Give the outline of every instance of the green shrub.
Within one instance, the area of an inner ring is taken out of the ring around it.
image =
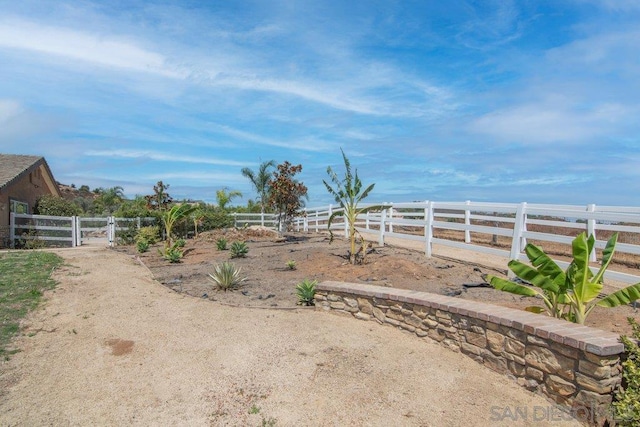
[[[183,253],[182,249],[175,244],[164,249],[159,249],[158,251],[163,258],[171,263],[176,263],[180,262],[181,258],[183,257]]]
[[[136,244],[137,250],[139,253],[143,253],[148,251],[149,247],[149,242],[145,240],[138,240]]]
[[[296,268],[296,261],[294,260],[288,260],[286,263],[287,269],[291,270],[295,270]]]
[[[205,231],[214,229],[227,228],[232,227],[234,223],[234,218],[225,211],[211,210],[207,211],[202,219],[200,227],[199,226],[200,231]]]
[[[216,246],[219,251],[227,250],[227,246],[228,242],[224,237],[220,238],[216,241]]]
[[[51,195],[45,195],[38,198],[35,208],[35,213],[40,215],[63,216],[70,217],[68,216],[80,215],[82,212],[81,208],[72,202],[65,199],[64,198]]]
[[[237,287],[247,279],[240,276],[241,268],[236,268],[234,264],[229,262],[223,262],[223,263],[215,266],[213,274],[209,274],[210,279],[216,284],[219,289],[226,291]]]
[[[637,342],[640,341],[640,326],[633,317],[629,317],[628,321],[633,330],[633,340],[625,336],[620,337],[625,347],[626,359],[622,363],[622,369],[623,383],[621,388],[616,394],[613,406],[617,425],[622,426],[636,426],[640,425],[640,347]]]
[[[184,239],[178,239],[177,241],[176,239],[175,245],[180,248],[184,248],[186,244],[186,240]]]
[[[137,241],[145,240],[150,245],[155,244],[159,239],[159,226],[146,226],[140,228],[137,233],[135,239]]]
[[[316,280],[305,279],[300,283],[296,287],[296,292],[300,305],[309,306],[314,305],[314,298],[317,284]]]
[[[248,252],[249,251],[248,247],[245,242],[237,241],[231,244],[230,250],[231,254],[231,258],[244,258]]]

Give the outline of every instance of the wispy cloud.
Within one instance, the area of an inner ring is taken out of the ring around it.
[[[123,158],[147,160],[167,162],[173,162],[203,164],[211,165],[232,166],[238,166],[243,167],[253,164],[250,162],[238,161],[214,158],[210,157],[199,157],[179,155],[172,153],[165,153],[152,151],[116,149],[117,150],[89,150],[84,152],[84,155],[89,156],[112,158]]]
[[[185,78],[185,73],[169,67],[166,58],[162,55],[139,46],[134,42],[118,39],[111,35],[107,36],[52,26],[39,25],[19,19],[5,19],[0,22],[0,47],[26,50],[43,54],[60,56],[75,60],[93,63],[104,66],[139,72],[147,72],[173,78]]]

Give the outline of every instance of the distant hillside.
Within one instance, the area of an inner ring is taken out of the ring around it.
[[[69,185],[63,184],[57,182],[59,188],[63,198],[67,200],[72,201],[80,197],[87,199],[94,200],[98,195],[84,188],[81,191],[79,188],[75,188]]]

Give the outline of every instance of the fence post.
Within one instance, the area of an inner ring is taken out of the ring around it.
[[[115,219],[112,215],[107,218],[108,224],[108,234],[109,246],[113,248],[114,244],[116,233]]]
[[[594,239],[596,238],[596,220],[590,217],[587,221],[587,235],[593,235]],[[590,254],[590,261],[594,262],[597,261],[595,245]],[[590,204],[586,206],[588,212],[595,212],[596,204]]]
[[[10,212],[10,246],[11,248],[15,248],[15,214],[14,212]]]
[[[379,234],[379,238],[378,242],[379,246],[384,246],[384,237],[385,229],[386,215],[387,209],[383,208],[382,210],[381,208],[380,219]]]
[[[370,229],[370,220],[369,211],[367,211],[365,215],[366,215],[365,224],[366,231]]]
[[[388,208],[389,210],[389,232],[392,233],[393,231],[393,221],[392,223],[393,215],[393,205],[392,205]]]
[[[425,254],[428,258],[432,256],[432,251],[433,229],[433,201],[426,201],[426,208],[424,209],[425,227],[424,233],[425,237]]]
[[[262,210],[260,215],[261,221],[261,226],[264,227],[264,213]]]
[[[303,226],[303,230],[306,234],[308,231],[308,212],[306,208],[304,209]]]
[[[78,237],[79,232],[78,227],[78,220],[77,216],[71,216],[70,220],[71,236],[71,247],[75,247],[78,246],[78,241],[79,235]]]
[[[522,202],[517,208],[515,216],[514,225],[510,255],[510,260],[518,260],[522,249],[521,245],[522,241],[521,242],[524,227],[526,219],[526,202]],[[510,270],[509,273],[511,278],[513,274]]]
[[[470,224],[470,210],[467,208],[464,213],[464,220],[465,226],[469,226]],[[464,235],[464,239],[465,243],[471,243],[471,239],[470,230],[466,229],[465,228]],[[468,206],[472,203],[470,202],[472,201],[469,200],[465,201],[465,205]]]

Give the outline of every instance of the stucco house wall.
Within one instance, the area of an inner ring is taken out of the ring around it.
[[[58,186],[44,157],[23,155],[0,154],[0,247],[7,247],[9,234],[10,212],[18,205],[26,208],[27,212],[31,214],[39,197],[46,195],[52,195],[61,196]]]

